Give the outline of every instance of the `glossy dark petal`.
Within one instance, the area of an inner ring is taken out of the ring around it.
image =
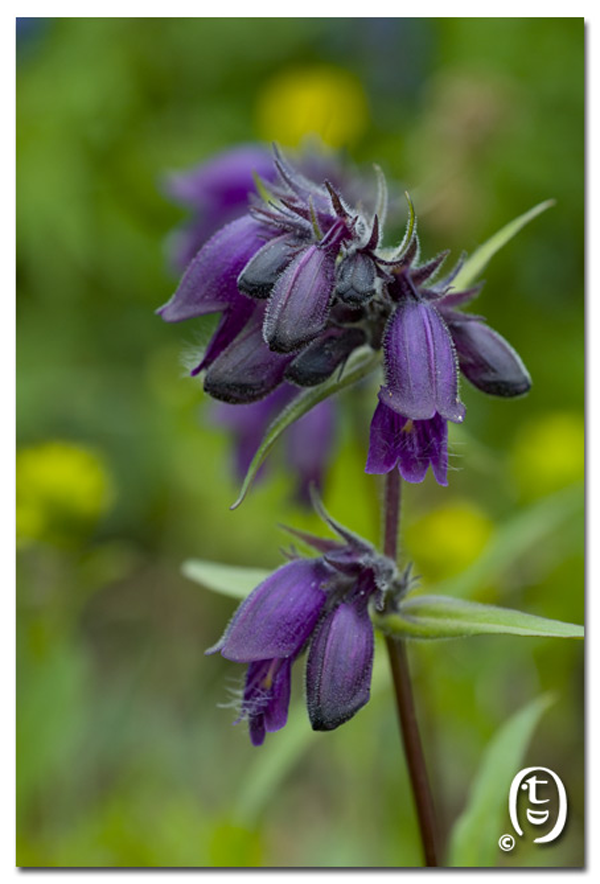
[[[447,422],[437,414],[431,419],[423,421],[415,421],[402,417],[379,401],[370,426],[370,440],[366,472],[372,474],[385,474],[397,467],[405,480],[414,483],[422,482],[430,465],[438,484],[447,485]]]
[[[359,328],[347,328],[331,327],[324,332],[303,350],[286,369],[286,379],[300,386],[314,386],[322,383],[330,377],[336,369],[343,365],[352,352],[366,342],[366,336],[363,330]]]
[[[207,653],[220,651],[225,658],[237,662],[251,662],[268,659],[293,657],[299,652],[315,626],[325,600],[325,594],[320,587],[327,575],[327,569],[319,559],[297,559],[279,568],[252,592],[240,605],[220,642]]]
[[[337,251],[322,248],[318,245],[312,245],[297,255],[281,275],[273,288],[268,303],[263,331],[265,339],[273,350],[285,353],[296,351],[323,331],[328,320],[335,281],[335,263]]]
[[[428,420],[438,413],[443,417],[454,422],[463,422],[465,410],[458,397],[458,366],[453,343],[448,328],[435,307],[430,304],[407,298],[399,303],[387,326],[384,341],[384,349],[387,386],[381,389],[379,395],[380,401],[401,415],[416,420]]]
[[[221,229],[203,246],[187,268],[178,288],[170,301],[157,311],[166,322],[177,322],[226,309],[240,297],[237,287],[237,279],[243,268],[252,256],[263,244],[270,233],[250,215],[244,215]]]
[[[299,246],[298,240],[286,234],[272,239],[259,249],[242,270],[237,282],[240,291],[254,298],[262,299],[268,297],[273,286],[283,271],[292,259]]]
[[[476,387],[486,393],[502,397],[515,397],[527,393],[531,387],[531,378],[520,357],[504,338],[484,323],[476,321],[452,322],[449,327],[456,346],[460,368],[469,381]]]
[[[338,296],[343,302],[352,306],[359,306],[371,299],[376,292],[377,278],[375,263],[370,256],[361,252],[356,252],[342,259],[338,268],[336,290]]]
[[[204,390],[215,399],[235,404],[243,404],[257,401],[265,397],[279,386],[283,379],[286,368],[293,357],[273,352],[266,345],[262,336],[262,313],[257,312],[234,341],[219,355],[209,368],[204,378]]]
[[[342,603],[330,613],[323,618],[311,642],[306,669],[306,690],[308,711],[313,730],[332,730],[347,721],[369,700],[374,644],[373,630],[366,603]]]

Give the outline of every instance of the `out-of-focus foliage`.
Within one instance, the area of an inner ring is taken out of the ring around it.
[[[228,508],[237,495],[225,432],[214,428],[199,383],[185,377],[180,352],[204,337],[204,327],[165,326],[154,314],[177,284],[167,259],[166,234],[184,218],[161,192],[162,177],[239,142],[277,138],[290,147],[314,131],[368,165],[374,161],[411,191],[425,252],[473,250],[502,225],[548,197],[557,201],[499,254],[485,271],[486,285],[476,307],[521,353],[535,384],[528,398],[504,403],[464,387],[468,421],[453,431],[449,490],[431,481],[404,491],[405,558],[412,557],[427,592],[448,589],[470,598],[574,623],[583,620],[583,21],[570,19],[72,19],[44,20],[18,30],[18,427],[19,431],[18,734],[18,864],[37,866],[409,866],[421,863],[416,828],[383,659],[371,702],[354,720],[331,734],[313,734],[300,707],[287,728],[253,750],[232,709],[220,709],[240,668],[202,654],[220,635],[234,602],[206,593],[180,575],[180,562],[191,557],[267,569],[281,562],[279,521],[318,531],[318,522],[291,502],[293,483],[281,468],[271,470],[235,513]],[[462,811],[489,739],[515,711],[548,689],[557,697],[535,733],[524,763],[547,765],[559,773],[569,792],[570,823],[562,838],[542,851],[530,844],[496,856],[496,865],[580,865],[583,857],[582,645],[550,639],[483,636],[467,640],[416,644],[410,649],[419,711],[443,832]],[[339,454],[329,475],[324,502],[333,515],[374,541],[379,533],[379,486],[362,471],[374,392],[368,385],[355,400],[341,393]]]

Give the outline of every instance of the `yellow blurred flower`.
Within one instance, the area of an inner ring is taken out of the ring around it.
[[[481,553],[491,535],[493,524],[487,515],[470,501],[455,501],[432,511],[408,527],[406,534],[406,541],[409,554],[415,562],[415,572],[421,575],[427,580],[440,580],[460,572],[472,563]]]
[[[296,146],[304,139],[313,135],[319,136],[325,144],[335,148],[346,146],[357,140],[367,127],[369,114],[366,97],[360,81],[346,70],[331,66],[314,66],[284,71],[266,85],[259,99],[257,113],[259,134],[264,140],[278,142],[286,146]]]
[[[551,412],[536,418],[522,427],[516,438],[511,457],[513,473],[522,492],[528,496],[544,495],[558,489],[583,480],[584,474],[584,452],[585,430],[583,417],[579,413],[561,412]]]
[[[18,542],[23,543],[33,540],[43,540],[54,543],[62,543],[92,526],[95,521],[108,510],[114,498],[114,488],[112,480],[100,456],[92,450],[62,441],[52,441],[21,449],[17,454],[16,466],[17,494],[16,522]]]

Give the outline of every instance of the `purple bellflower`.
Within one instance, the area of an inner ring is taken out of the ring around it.
[[[248,144],[223,152],[214,158],[187,171],[169,175],[165,184],[166,193],[175,201],[193,210],[192,220],[172,236],[171,250],[173,262],[178,269],[184,270],[203,244],[220,228],[246,213],[249,195],[255,191],[255,176],[267,182],[274,180],[275,173],[270,152],[260,145]]]
[[[488,327],[483,318],[458,309],[478,295],[481,285],[459,292],[452,287],[465,257],[442,280],[436,279],[448,253],[419,264],[419,243],[413,216],[402,243],[395,251],[381,248],[387,201],[381,175],[376,200],[364,188],[364,181],[350,178],[343,169],[329,170],[327,179],[315,180],[295,168],[275,149],[270,175],[262,174],[260,193],[250,195],[245,212],[213,234],[192,259],[172,299],[158,311],[167,322],[177,322],[216,312],[222,314],[217,329],[192,374],[204,373],[204,390],[213,398],[236,405],[260,402],[285,385],[316,387],[344,368],[346,361],[359,347],[383,352],[384,378],[371,426],[367,473],[385,473],[397,468],[408,482],[422,482],[430,465],[438,483],[447,484],[447,422],[461,423],[466,415],[459,388],[460,372],[482,392],[506,398],[527,393],[532,382],[519,356],[499,334]],[[354,206],[341,193],[351,193]]]
[[[344,528],[320,509],[323,516],[342,540],[328,540],[288,529],[297,537],[321,554],[313,559],[295,558],[276,570],[241,603],[220,641],[206,653],[220,652],[226,659],[248,665],[238,721],[247,720],[252,744],[263,744],[266,733],[280,730],[287,721],[292,663],[307,649],[308,655],[305,673],[307,709],[314,730],[331,730],[350,719],[369,700],[374,648],[373,628],[369,614],[370,602],[381,610],[387,590],[403,591],[403,577],[398,575],[394,562],[378,553],[371,545]]]

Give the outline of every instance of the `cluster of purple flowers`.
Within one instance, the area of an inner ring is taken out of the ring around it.
[[[191,375],[203,374],[204,390],[218,402],[217,419],[237,436],[237,471],[245,473],[270,421],[306,388],[320,385],[342,369],[355,350],[382,351],[384,378],[371,424],[366,472],[380,474],[396,469],[409,482],[422,482],[430,466],[438,483],[447,485],[447,424],[462,422],[466,411],[459,394],[459,372],[484,393],[511,398],[529,391],[528,371],[510,345],[478,316],[458,310],[478,294],[481,286],[459,291],[454,286],[465,257],[445,276],[440,275],[447,251],[422,263],[412,204],[406,234],[397,249],[383,248],[388,189],[380,172],[376,196],[361,191],[362,181],[328,161],[305,157],[296,169],[275,149],[273,158],[260,148],[244,146],[171,181],[171,194],[194,208],[192,223],[178,234],[175,257],[185,271],[173,298],[158,311],[164,320],[173,323],[218,312],[220,320]],[[324,540],[302,532],[292,532],[319,553],[314,559],[299,558],[295,553],[241,604],[220,641],[208,652],[248,665],[239,718],[248,721],[252,743],[261,745],[266,733],[281,729],[287,720],[293,662],[306,651],[306,700],[313,729],[329,731],[351,718],[369,699],[374,641],[370,610],[393,606],[409,587],[409,570],[400,575],[394,562],[329,518],[317,502],[320,513],[341,539]],[[298,496],[307,501],[312,486],[320,486],[332,436],[332,399],[325,399],[288,429],[288,460],[298,474]]]
[[[386,206],[381,182],[377,201],[359,193],[358,183],[333,170],[327,179],[315,180],[290,165],[276,149],[270,166],[254,150],[244,149],[217,165],[218,174],[194,173],[179,180],[179,196],[205,208],[187,234],[187,244],[196,246],[207,233],[207,214],[220,221],[234,212],[241,213],[213,233],[191,260],[172,299],[158,311],[165,321],[177,322],[212,313],[222,314],[217,328],[192,375],[204,372],[204,389],[211,397],[236,406],[260,402],[280,388],[294,389],[319,385],[342,367],[357,348],[383,349],[385,380],[371,424],[367,473],[386,473],[396,467],[408,482],[422,482],[430,465],[439,484],[447,484],[447,423],[463,421],[465,410],[459,395],[459,370],[474,385],[488,394],[507,397],[525,394],[532,384],[522,361],[509,344],[480,317],[457,310],[479,293],[481,285],[462,292],[452,289],[463,260],[445,277],[438,279],[447,251],[426,262],[419,262],[419,243],[412,217],[402,244],[394,251],[382,248]],[[338,182],[355,198],[353,204],[347,201]],[[251,192],[255,172],[259,175],[258,192]],[[218,191],[224,194],[220,211],[216,211]]]
[[[226,659],[248,665],[238,721],[247,720],[253,745],[262,745],[266,733],[280,730],[286,723],[290,696],[292,663],[304,652],[308,650],[305,674],[306,702],[312,727],[316,730],[332,730],[351,718],[369,699],[374,647],[373,628],[369,613],[370,602],[381,610],[388,591],[399,597],[405,591],[407,576],[398,574],[394,562],[376,552],[372,546],[324,515],[328,522],[341,537],[342,541],[323,539],[301,532],[292,532],[321,553],[313,559],[294,558],[278,569],[253,591],[239,607],[221,639],[208,653],[220,652]]]

